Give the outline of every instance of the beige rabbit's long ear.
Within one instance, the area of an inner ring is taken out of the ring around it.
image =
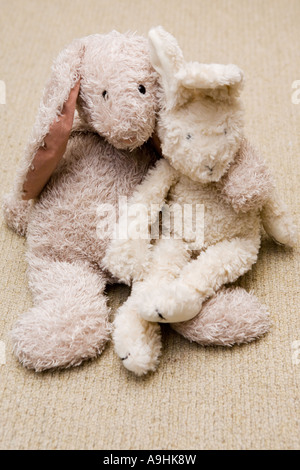
[[[36,154],[40,148],[45,146],[44,143],[46,137],[52,124],[56,121],[56,130],[59,131],[59,117],[63,110],[65,102],[67,103],[72,89],[76,89],[80,76],[80,69],[85,47],[84,41],[80,39],[76,39],[59,54],[52,67],[52,73],[50,79],[46,85],[40,104],[35,124],[34,126],[16,177],[13,193],[14,199],[20,199],[24,196],[23,189],[27,175],[33,167],[32,163]],[[61,127],[65,126],[65,120],[61,119]],[[76,99],[74,100],[74,110],[75,112]],[[56,168],[52,166],[52,172]],[[39,176],[35,175],[35,181]],[[57,159],[57,154],[53,157]]]
[[[187,63],[177,74],[177,78],[183,87],[190,89],[206,90],[209,94],[214,90],[219,93],[220,98],[239,93],[242,87],[244,75],[241,69],[237,66],[233,64],[226,65],[218,64],[204,64],[196,62]]]
[[[184,60],[182,52],[175,38],[171,34],[167,32],[160,26],[153,28],[149,31],[149,37],[151,57],[151,61],[153,66],[160,76],[162,81],[162,85],[165,93],[167,107],[170,108],[174,106],[178,98],[178,92],[179,84],[176,75],[180,69],[184,66]]]

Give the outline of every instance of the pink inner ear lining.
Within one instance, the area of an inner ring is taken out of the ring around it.
[[[23,187],[22,200],[28,200],[37,198],[49,180],[52,174],[56,168],[62,156],[58,153],[54,154],[46,149],[40,147],[35,156],[29,169]]]
[[[67,146],[68,141],[72,128],[77,99],[80,88],[80,81],[79,79],[71,90],[68,98],[63,105],[62,112],[58,119],[55,119],[50,127],[49,132],[44,139],[44,145],[39,148],[32,161],[23,185],[22,199],[27,200],[34,199],[38,197],[62,158]]]

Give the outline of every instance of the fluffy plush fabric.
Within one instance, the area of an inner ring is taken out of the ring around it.
[[[246,212],[253,208],[255,209],[263,207],[271,193],[273,183],[269,172],[267,171],[264,163],[246,139],[244,139],[241,145],[235,160],[220,183],[220,191],[224,198],[237,212],[241,211]]]
[[[16,355],[25,366],[39,371],[54,367],[67,367],[74,365],[101,352],[110,332],[104,287],[110,277],[100,266],[113,226],[113,219],[103,213],[103,203],[117,208],[119,196],[130,196],[157,157],[150,144],[144,144],[153,133],[158,103],[158,90],[157,75],[150,63],[149,48],[147,39],[131,34],[124,35],[114,32],[106,35],[95,35],[76,40],[60,53],[53,66],[52,75],[45,89],[34,128],[16,179],[15,187],[4,203],[4,215],[9,225],[23,235],[27,230],[28,248],[27,258],[29,282],[34,295],[34,307],[22,316],[13,332],[13,342]],[[80,77],[80,89],[77,119],[65,154],[37,201],[22,201],[24,182],[29,171],[36,152],[42,145],[52,123],[60,113],[72,89]]]
[[[0,435],[1,449],[114,450],[173,449],[178,454],[181,449],[200,450],[291,450],[300,448],[299,418],[300,366],[292,362],[298,358],[296,344],[300,337],[299,323],[300,285],[300,246],[295,250],[286,249],[264,240],[259,255],[258,264],[237,282],[248,290],[252,289],[262,302],[267,304],[273,325],[270,333],[258,341],[233,348],[213,347],[204,348],[185,339],[166,325],[162,327],[162,354],[157,372],[137,378],[125,368],[109,342],[100,357],[72,370],[39,374],[22,369],[11,352],[9,332],[20,314],[31,307],[31,297],[24,278],[24,240],[7,228],[1,220],[0,295],[1,300],[0,339],[6,342],[6,365],[0,365]],[[245,72],[245,87],[242,95],[247,115],[246,134],[266,158],[283,197],[298,224],[300,220],[300,180],[299,133],[300,105],[291,104],[291,95],[300,92],[292,88],[292,82],[300,78],[299,29],[300,0],[166,0],[162,1],[152,0],[63,0],[10,0],[1,2],[0,80],[6,80],[7,106],[0,105],[1,125],[0,157],[1,161],[0,186],[2,192],[7,192],[11,184],[26,136],[33,120],[42,83],[48,74],[50,58],[74,37],[92,32],[107,32],[114,28],[122,32],[134,27],[141,35],[160,22],[175,35],[188,59],[209,62],[218,61],[225,63],[232,61],[243,67]],[[127,297],[128,289],[120,285],[108,289],[112,314]]]
[[[132,295],[120,308],[114,322],[113,337],[115,350],[125,366],[129,370],[140,376],[149,371],[153,371],[157,368],[161,351],[161,336],[159,324],[141,319],[139,311],[135,308],[134,301],[134,295]]]
[[[172,328],[189,340],[196,342],[202,345],[212,345],[229,346],[249,342],[259,337],[268,332],[270,326],[269,315],[265,306],[263,306],[253,294],[247,292],[241,288],[224,288],[217,292],[217,294],[204,303],[200,313],[188,322],[172,323]]]
[[[241,289],[218,292],[223,285],[234,281],[249,270],[256,261],[260,245],[262,218],[261,208],[268,204],[270,218],[279,226],[284,222],[284,227],[289,236],[284,239],[292,240],[294,227],[287,212],[277,210],[272,219],[272,180],[264,164],[243,136],[243,113],[239,95],[244,74],[234,65],[224,66],[216,64],[185,64],[181,50],[173,37],[159,27],[150,31],[151,55],[153,65],[159,74],[164,92],[157,127],[163,154],[167,161],[161,161],[148,174],[133,196],[131,202],[143,202],[148,209],[148,223],[152,225],[153,219],[149,217],[151,204],[156,203],[156,216],[166,202],[174,219],[179,208],[192,207],[195,215],[197,205],[205,206],[203,231],[194,231],[195,217],[184,218],[184,227],[171,222],[169,240],[160,239],[147,249],[148,240],[144,240],[145,247],[141,251],[142,239],[138,243],[129,235],[126,241],[114,240],[106,253],[104,261],[111,271],[127,282],[131,279],[136,281],[131,297],[122,308],[122,321],[115,321],[115,335],[123,340],[122,346],[118,345],[119,351],[126,352],[123,362],[127,368],[127,358],[131,356],[130,369],[141,374],[141,361],[144,365],[143,374],[156,367],[158,356],[157,335],[155,346],[156,355],[147,353],[147,364],[145,357],[150,344],[144,334],[144,351],[141,346],[141,337],[137,338],[135,332],[123,334],[125,311],[130,319],[136,311],[140,314],[140,319],[135,315],[137,321],[174,323],[176,331],[201,344],[230,344],[250,341],[268,331],[269,325],[268,314],[264,306],[260,306],[259,301]],[[140,251],[148,255],[141,260]],[[134,369],[133,355],[137,365]],[[203,312],[203,303],[208,298]],[[138,341],[138,356],[135,347]]]
[[[264,228],[270,237],[276,242],[280,244],[290,246],[292,247],[296,245],[297,241],[297,228],[289,212],[289,210],[285,203],[279,198],[278,194],[274,191],[263,207],[261,212],[262,220]]]
[[[32,199],[29,201],[16,198],[14,194],[11,193],[4,196],[3,201],[2,207],[4,216],[7,224],[10,228],[23,237],[26,234],[29,217],[33,203]]]
[[[29,282],[34,294],[35,306],[22,316],[15,326],[12,336],[15,354],[24,366],[40,371],[56,367],[67,367],[79,365],[84,359],[94,357],[101,353],[110,334],[110,328],[108,320],[109,312],[103,292],[107,280],[98,273],[91,270],[89,264],[51,261],[47,259],[35,259],[29,257],[30,266],[29,275]]]

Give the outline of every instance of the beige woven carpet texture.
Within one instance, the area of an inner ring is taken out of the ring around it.
[[[299,289],[299,249],[289,250],[264,240],[257,265],[238,283],[256,294],[269,308],[273,324],[271,332],[260,340],[251,344],[229,348],[204,348],[183,339],[165,325],[163,329],[163,353],[158,372],[139,379],[125,370],[110,344],[99,358],[74,369],[36,374],[23,368],[13,356],[10,340],[10,331],[21,313],[31,307],[31,296],[27,286],[25,258],[26,242],[7,228],[1,215],[0,303],[0,449],[134,449],[300,449],[299,384],[300,362]],[[246,81],[243,97],[246,110],[246,135],[262,152],[275,177],[280,193],[290,208],[299,227],[300,131],[300,95],[292,86],[300,77],[300,0],[0,0],[0,79],[2,104],[6,84],[6,103],[0,105],[1,138],[0,143],[1,170],[0,197],[11,187],[16,169],[34,121],[42,90],[50,72],[51,63],[61,49],[74,38],[115,29],[121,32],[133,30],[146,35],[150,27],[160,24],[177,38],[187,59],[205,62],[236,63],[245,71]],[[110,303],[114,309],[126,297],[128,290],[120,286],[110,289]]]

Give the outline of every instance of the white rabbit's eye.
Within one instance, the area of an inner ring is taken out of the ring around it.
[[[102,97],[106,100],[108,99],[108,93],[105,89],[102,93]]]
[[[139,84],[138,89],[141,94],[145,94],[146,92],[146,87],[145,89],[144,85],[140,85]]]
[[[227,129],[224,129],[224,134],[227,135]]]
[[[186,136],[186,140],[189,140],[193,137],[192,136],[189,132]]]

